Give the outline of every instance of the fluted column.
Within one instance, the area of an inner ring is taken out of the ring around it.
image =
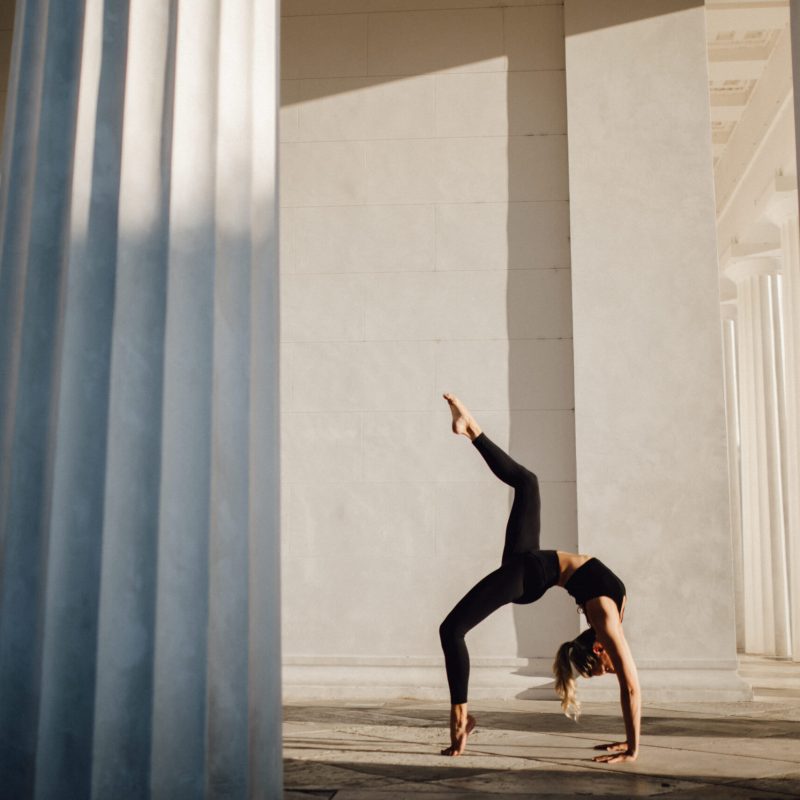
[[[740,432],[736,353],[736,322],[737,312],[735,302],[728,301],[721,304],[721,311],[723,332],[725,394],[728,453],[728,465],[730,496],[731,537],[732,543],[735,590],[734,594],[737,649],[744,650],[745,644],[744,560],[743,553],[741,499]]]
[[[750,652],[786,657],[791,649],[780,436],[778,373],[776,354],[774,311],[771,284],[779,266],[776,259],[760,257],[733,260],[725,274],[737,283],[739,392],[741,435],[742,515],[745,601],[745,649]]]
[[[789,555],[790,590],[792,624],[793,658],[800,661],[800,226],[798,222],[798,198],[796,188],[779,186],[766,212],[770,218],[780,229],[782,257],[781,294],[785,375],[785,445],[786,490],[784,499],[787,519],[787,547]]]
[[[278,544],[278,337],[276,143],[278,17],[275,0],[85,0],[72,3],[20,0],[17,7],[0,214],[0,785],[13,798],[277,798],[281,796]]]

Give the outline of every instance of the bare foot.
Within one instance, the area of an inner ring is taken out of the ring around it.
[[[451,756],[458,756],[462,754],[466,747],[467,739],[476,726],[476,719],[471,715],[467,715],[466,724],[463,728],[454,724],[451,717],[451,746],[440,751],[442,755]]]
[[[456,434],[464,435],[473,440],[481,433],[481,429],[468,410],[458,398],[448,392],[443,395],[449,404],[453,419],[452,422],[452,430]]]

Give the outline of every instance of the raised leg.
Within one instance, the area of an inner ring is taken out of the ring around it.
[[[535,474],[512,459],[509,455],[493,442],[483,432],[473,440],[473,444],[480,453],[494,475],[503,482],[517,489],[525,491],[538,490],[538,482]]]
[[[517,462],[487,437],[463,403],[453,395],[448,393],[444,395],[450,407],[453,418],[452,427],[454,433],[468,436],[496,477],[514,488],[514,498],[506,529],[505,543],[501,562],[505,564],[512,554],[540,550],[540,511],[541,505],[537,475]]]
[[[514,488],[514,497],[506,528],[505,542],[502,559],[503,564],[514,554],[540,550],[540,517],[541,503],[537,475],[515,461],[483,433],[473,440],[473,444],[480,453],[495,476]]]

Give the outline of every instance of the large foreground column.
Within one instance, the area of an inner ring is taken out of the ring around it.
[[[579,549],[605,559],[626,581],[630,598],[625,623],[646,691],[712,698],[748,696],[749,691],[737,674],[723,373],[706,56],[704,6],[702,0],[608,0],[565,0],[575,375]]]
[[[69,3],[18,2],[0,207],[0,785],[4,796],[16,798],[277,798],[281,795],[278,524],[276,124],[277,22],[275,1],[93,0]]]

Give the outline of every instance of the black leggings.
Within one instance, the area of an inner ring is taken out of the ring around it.
[[[482,433],[472,442],[496,477],[514,488],[514,498],[507,526],[501,566],[478,582],[456,605],[440,626],[440,634],[452,704],[466,703],[470,664],[465,639],[466,633],[497,609],[510,602],[525,603],[537,600],[558,577],[556,551],[539,551],[540,523],[540,500],[537,476],[516,462]]]

